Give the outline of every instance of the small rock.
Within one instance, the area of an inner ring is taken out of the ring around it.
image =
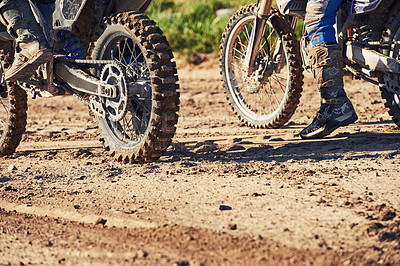
[[[263,240],[263,237],[260,235],[256,236],[255,235],[253,239],[258,240]]]
[[[387,206],[387,205],[383,203],[383,204],[378,205],[377,204],[376,209],[380,212],[386,208]]]
[[[396,217],[396,213],[393,211],[388,211],[385,213],[384,214],[382,218],[382,221],[388,221],[394,219]]]
[[[76,175],[75,180],[83,180],[87,177],[84,175],[79,175],[81,176],[77,176]]]
[[[136,257],[140,259],[142,258],[146,258],[148,255],[148,253],[140,249],[140,250],[137,251],[136,256]]]
[[[75,210],[76,209],[80,209],[82,207],[79,205],[74,205]]]
[[[12,180],[10,178],[6,177],[0,177],[0,183],[3,183]]]
[[[228,210],[232,210],[232,207],[225,205],[220,205],[219,208],[219,210],[223,211]]]
[[[14,188],[11,186],[6,186],[4,190],[5,191],[11,191],[16,192],[19,190],[15,188]]]
[[[100,219],[99,217],[95,224],[97,225],[100,224],[104,226],[106,224],[107,220],[100,217]]]
[[[11,164],[10,166],[9,164],[8,171],[18,170],[17,169],[17,167],[15,165]]]
[[[79,149],[78,151],[74,152],[73,157],[75,158],[79,157],[80,158],[86,158],[92,156],[93,154],[90,150],[86,149]]]
[[[187,241],[191,241],[195,239],[194,238],[188,235],[188,236],[185,237]]]
[[[180,261],[182,262],[177,262],[173,263],[173,266],[188,266],[191,264],[187,261]]]
[[[228,228],[231,230],[236,230],[237,229],[237,225],[235,224],[228,224]]]
[[[351,264],[351,260],[347,260],[343,262],[343,265],[350,265]]]
[[[383,242],[384,241],[393,241],[397,239],[397,234],[393,232],[386,232],[382,233],[379,237],[379,241]]]

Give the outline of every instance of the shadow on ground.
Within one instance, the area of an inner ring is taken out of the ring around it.
[[[334,137],[317,140],[310,140],[304,141],[299,139],[285,140],[281,140],[282,144],[275,140],[272,145],[267,139],[264,145],[258,145],[258,147],[251,147],[238,151],[225,151],[218,148],[214,151],[201,153],[197,153],[189,149],[186,151],[173,151],[166,153],[167,157],[163,157],[160,161],[167,162],[177,161],[189,157],[196,161],[212,161],[210,162],[220,161],[224,162],[231,161],[241,162],[260,161],[269,162],[274,161],[281,162],[285,162],[289,160],[300,160],[311,159],[316,161],[337,159],[348,160],[355,160],[363,158],[377,158],[384,155],[389,158],[394,156],[400,154],[400,135],[397,133],[363,133],[343,134],[339,134]]]

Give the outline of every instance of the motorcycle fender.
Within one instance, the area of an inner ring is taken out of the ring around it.
[[[143,13],[145,13],[149,7],[153,0],[139,0],[135,1],[116,1],[115,7],[117,12],[134,11],[139,11]]]
[[[350,60],[362,65],[364,67],[368,68],[369,70],[376,71],[386,72],[400,74],[400,61],[382,54],[376,51],[366,48],[359,44],[355,43],[352,43],[346,46],[346,57]]]

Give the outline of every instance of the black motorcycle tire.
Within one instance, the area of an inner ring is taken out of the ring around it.
[[[8,83],[6,88],[1,88],[5,90],[0,93],[0,99],[2,107],[0,120],[1,124],[0,133],[1,134],[0,141],[0,156],[9,155],[14,153],[19,144],[26,129],[27,119],[27,95],[25,91],[19,86],[15,83]]]
[[[286,68],[285,73],[285,85],[277,84],[283,88],[275,88],[271,81],[274,75],[282,74],[273,70],[269,84],[261,87],[260,83],[250,81],[239,72],[242,68],[233,62],[239,57],[243,58],[247,47],[243,48],[243,51],[237,51],[243,47],[242,40],[240,35],[249,36],[249,33],[245,34],[245,27],[251,24],[255,17],[257,8],[256,4],[251,4],[241,8],[232,16],[227,25],[222,36],[220,47],[220,64],[222,79],[228,100],[234,112],[242,122],[249,126],[259,128],[278,128],[287,123],[294,113],[298,105],[302,90],[303,82],[303,70],[299,43],[294,32],[287,19],[275,9],[271,9],[271,14],[268,20],[267,25],[280,40],[284,52],[285,60],[282,64]],[[259,99],[268,97],[273,98],[260,103]],[[277,90],[279,95],[275,94]],[[272,101],[276,101],[275,105]]]
[[[164,154],[171,143],[176,130],[176,125],[178,120],[179,100],[179,89],[176,65],[173,61],[173,55],[168,42],[154,22],[145,15],[138,12],[124,12],[106,19],[104,25],[102,33],[94,44],[90,57],[93,59],[106,59],[102,54],[105,48],[104,47],[113,42],[113,38],[122,34],[129,36],[131,42],[135,45],[135,49],[140,49],[143,56],[143,62],[147,68],[148,75],[151,82],[151,94],[145,103],[151,102],[146,110],[149,114],[145,123],[145,128],[138,139],[130,140],[126,140],[126,136],[130,132],[122,132],[120,122],[117,126],[106,119],[96,115],[97,122],[99,126],[99,137],[105,148],[111,156],[115,157],[119,161],[125,163],[145,163],[155,161]],[[136,114],[133,108],[127,111],[133,118]],[[94,74],[99,76],[100,71],[95,69]],[[134,123],[132,120],[132,128]]]
[[[388,112],[397,126],[400,126],[400,75],[387,74],[380,77],[379,80],[380,84],[379,86],[381,93],[382,98],[385,100],[385,105],[388,109]],[[400,42],[400,4],[398,4],[394,9],[393,15],[389,19],[390,23],[389,23],[386,31],[384,32],[382,40],[383,43],[396,42]],[[382,49],[383,54],[396,59],[400,61],[400,44],[393,45],[388,45],[389,49]]]

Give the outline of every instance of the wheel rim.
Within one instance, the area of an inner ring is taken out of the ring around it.
[[[110,36],[104,46],[99,55],[100,59],[108,59],[115,60],[119,68],[124,71],[126,86],[128,89],[128,97],[126,107],[126,112],[124,117],[118,121],[112,121],[106,118],[100,118],[115,141],[120,143],[127,147],[136,145],[147,138],[152,114],[152,90],[149,71],[146,60],[141,47],[130,34],[121,31]],[[129,90],[130,87],[140,88],[140,90]]]
[[[235,26],[229,36],[227,43],[227,51],[232,51],[232,53],[227,52],[225,55],[225,73],[228,79],[228,88],[237,106],[244,115],[256,121],[268,121],[278,116],[286,101],[288,94],[288,89],[290,78],[289,74],[287,53],[284,45],[280,45],[280,41],[277,33],[269,22],[266,27],[264,38],[261,45],[262,49],[258,60],[260,68],[257,72],[248,77],[245,71],[244,64],[244,60],[255,16],[247,16],[239,21]],[[274,60],[280,64],[275,64],[275,70],[271,71],[271,67],[267,66]],[[281,48],[280,56],[280,60],[277,60],[277,50]],[[268,73],[270,70],[270,75],[263,75],[263,73]]]

